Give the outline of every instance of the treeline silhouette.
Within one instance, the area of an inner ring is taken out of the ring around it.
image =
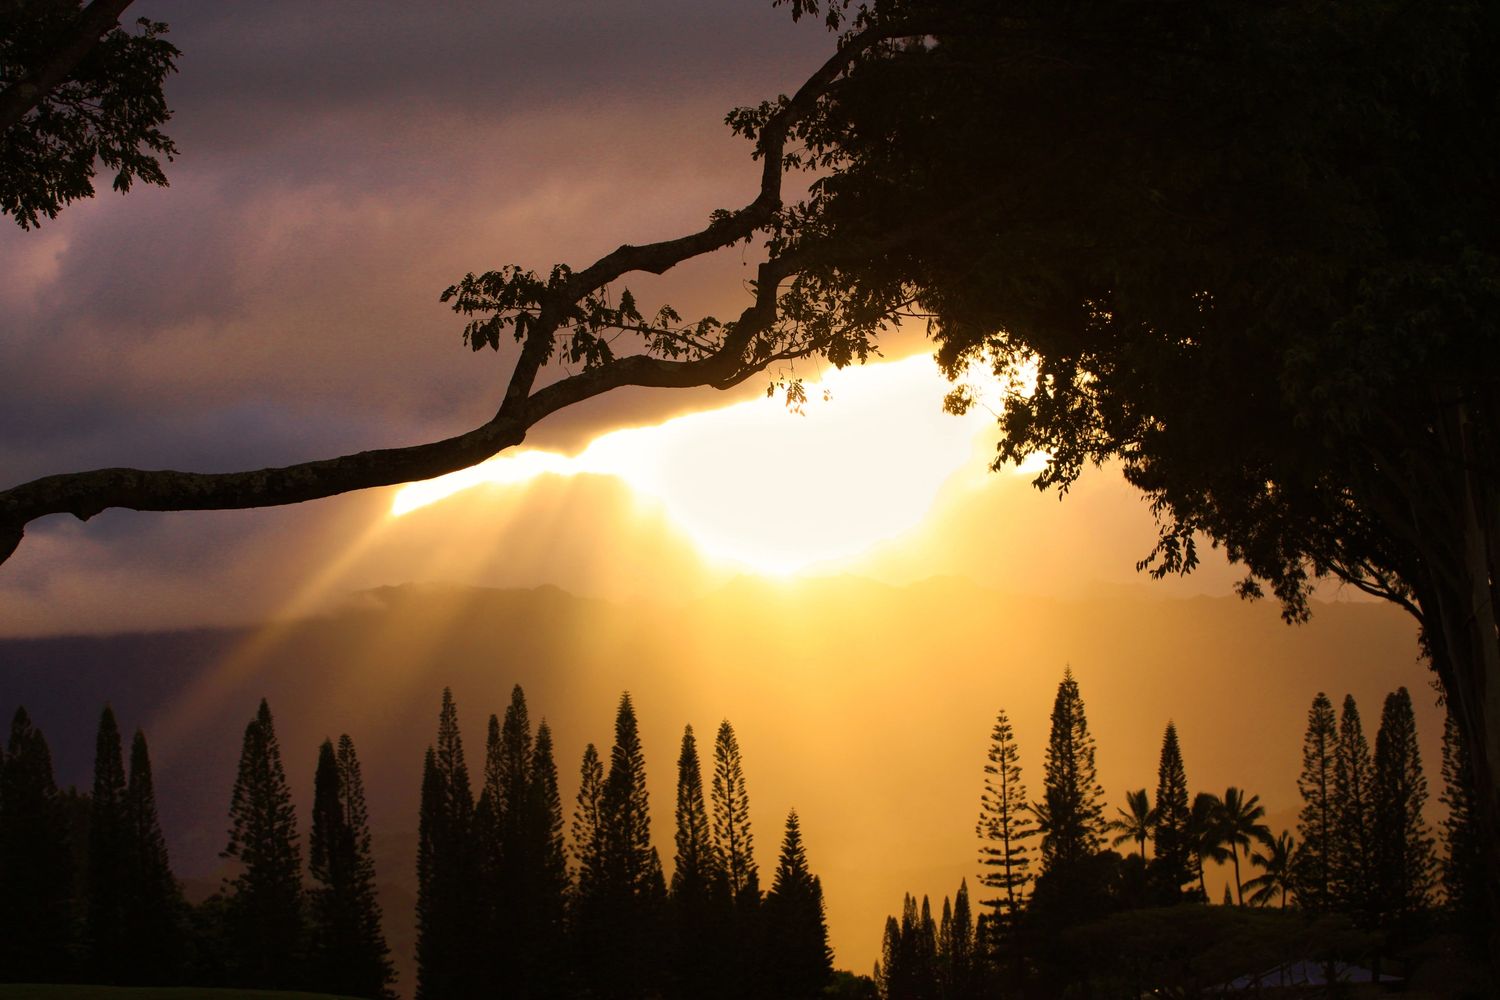
[[[563,819],[550,732],[544,720],[532,730],[519,685],[502,720],[490,716],[480,794],[474,797],[451,692],[444,692],[437,739],[425,758],[419,843],[418,998],[432,1000],[488,995],[523,997],[721,997],[753,999],[819,997],[832,976],[821,884],[809,868],[796,811],[789,812],[772,886],[763,893],[756,861],[741,752],[730,722],[721,722],[714,743],[711,787],[706,797],[694,731],[685,727],[678,762],[674,867],[669,885],[650,835],[650,806],[635,710],[628,693],[620,699],[608,764],[592,742],[584,750],[571,826],[572,870],[565,862]]]
[[[1031,799],[1024,784],[1017,741],[1005,710],[999,711],[991,734],[978,822],[980,883],[990,893],[975,916],[965,879],[935,919],[928,898],[905,897],[900,915],[888,917],[874,979],[881,1000],[954,1000],[1082,994],[1137,997],[1156,990],[1187,995],[1228,984],[1230,967],[1253,973],[1292,957],[1381,963],[1415,951],[1438,930],[1482,927],[1483,886],[1472,777],[1452,719],[1443,736],[1442,861],[1422,814],[1428,796],[1409,693],[1402,687],[1386,697],[1372,755],[1353,696],[1346,696],[1338,718],[1326,694],[1318,693],[1310,710],[1298,785],[1302,801],[1297,835],[1269,830],[1259,797],[1236,787],[1191,796],[1176,728],[1169,720],[1162,739],[1154,801],[1144,788],[1128,792],[1114,819],[1105,818],[1104,792],[1096,780],[1095,750],[1078,684],[1066,670],[1055,697],[1039,802]],[[1208,907],[1207,862],[1228,863],[1232,873],[1220,907]],[[1482,947],[1481,937],[1471,933],[1470,948]]]
[[[48,744],[23,707],[17,710],[0,762],[0,946],[0,981],[36,983],[78,982],[128,986],[177,985],[293,988],[371,998],[388,998],[392,971],[380,925],[362,781],[354,746],[348,735],[322,745],[315,777],[306,889],[296,818],[269,707],[263,700],[246,729],[231,798],[228,841],[222,855],[230,864],[222,890],[197,906],[188,905],[172,872],[158,816],[147,740],[139,730],[133,737],[127,773],[115,713],[106,705],[98,723],[92,791],[57,788]]]
[[[523,998],[727,997],[742,1000],[817,997],[858,983],[832,971],[821,883],[809,868],[797,812],[789,812],[771,887],[761,891],[741,752],[730,722],[718,726],[707,795],[692,726],[685,727],[678,762],[675,847],[670,885],[651,837],[645,765],[632,701],[622,695],[607,763],[592,743],[585,750],[567,845],[550,727],[530,724],[524,693],[518,684],[502,718],[490,715],[477,797],[467,769],[455,702],[444,689],[435,743],[425,753],[419,817],[416,998],[428,1000],[494,995]],[[306,864],[270,707],[263,699],[245,731],[230,803],[225,876],[219,893],[189,906],[171,872],[157,813],[145,736],[136,732],[126,772],[116,718],[108,706],[100,716],[91,793],[56,787],[48,744],[22,708],[0,758],[0,972],[0,981],[213,986],[308,990],[354,997],[391,998],[394,975],[382,929],[360,764],[350,736],[322,743],[317,762]]]

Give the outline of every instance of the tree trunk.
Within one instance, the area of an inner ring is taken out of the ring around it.
[[[1442,407],[1434,480],[1442,486],[1436,514],[1413,517],[1424,544],[1421,551],[1423,578],[1414,585],[1422,615],[1423,639],[1440,680],[1447,704],[1469,753],[1475,797],[1475,815],[1483,857],[1484,882],[1482,896],[1485,901],[1491,973],[1500,983],[1500,626],[1500,497],[1492,487],[1492,470],[1485,463],[1486,451],[1475,438],[1500,431],[1494,419],[1476,428],[1469,405],[1460,399]]]

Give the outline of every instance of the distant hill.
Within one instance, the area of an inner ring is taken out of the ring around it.
[[[787,808],[798,808],[812,866],[823,877],[838,964],[864,971],[876,956],[882,922],[907,890],[941,897],[976,875],[973,831],[988,735],[996,709],[1005,706],[1017,730],[1028,787],[1037,798],[1052,695],[1065,664],[1077,675],[1098,745],[1100,775],[1114,809],[1129,788],[1153,788],[1160,735],[1168,718],[1178,723],[1191,788],[1220,792],[1231,783],[1261,794],[1277,827],[1294,825],[1302,730],[1313,693],[1355,694],[1372,744],[1384,694],[1402,684],[1412,691],[1435,803],[1440,719],[1408,618],[1388,606],[1368,603],[1320,604],[1308,626],[1287,627],[1272,604],[1213,598],[1165,599],[1142,586],[1071,600],[1009,596],[952,578],[893,588],[853,577],[781,584],[742,578],[701,599],[603,602],[552,589],[500,590],[410,585],[362,593],[338,614],[251,630],[237,629],[0,641],[0,715],[24,703],[50,739],[60,782],[88,785],[98,711],[109,700],[127,733],[141,725],[151,741],[162,812],[176,868],[202,893],[213,886],[241,733],[263,695],[271,702],[291,781],[307,807],[318,742],[348,732],[362,757],[392,943],[404,962],[410,956],[416,812],[423,749],[433,738],[441,689],[454,689],[472,771],[478,773],[486,716],[503,710],[513,683],[524,684],[534,721],[545,716],[553,726],[568,813],[585,742],[607,751],[618,694],[631,690],[641,721],[659,849],[670,864],[675,758],[683,724],[691,723],[703,739],[728,716],[743,746],[763,881],[769,878]]]

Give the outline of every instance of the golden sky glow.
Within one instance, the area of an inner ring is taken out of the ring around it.
[[[946,482],[958,472],[983,473],[973,460],[975,433],[993,426],[992,410],[977,406],[961,418],[943,412],[940,403],[950,386],[929,355],[829,371],[806,386],[808,402],[795,413],[779,398],[765,397],[680,416],[652,426],[621,429],[598,436],[576,456],[531,449],[511,451],[473,468],[401,489],[390,510],[397,517],[481,484],[521,484],[545,475],[599,475],[619,478],[638,496],[659,503],[705,555],[765,574],[779,575],[858,554],[919,524]]]

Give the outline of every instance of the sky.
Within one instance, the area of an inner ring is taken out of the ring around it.
[[[510,355],[469,351],[439,293],[462,275],[507,265],[583,267],[616,246],[678,236],[753,198],[759,167],[722,122],[727,110],[790,91],[832,51],[828,33],[760,0],[353,2],[227,4],[138,0],[131,13],[168,22],[182,57],[167,90],[180,157],[166,167],[171,187],[100,193],[32,232],[0,227],[0,485],[109,465],[227,472],[429,440],[474,428],[494,413]],[[0,638],[263,622],[325,610],[370,589],[416,582],[525,588],[552,583],[584,598],[727,604],[743,578],[862,577],[898,588],[954,576],[1003,594],[1091,599],[1148,586],[1134,568],[1155,538],[1150,514],[1112,468],[1089,470],[1065,500],[1032,490],[1027,473],[986,471],[995,429],[983,408],[961,419],[940,412],[944,389],[916,332],[900,332],[883,345],[884,364],[841,374],[813,362],[786,372],[818,386],[804,413],[765,397],[765,378],[728,392],[630,389],[558,413],[533,429],[525,445],[444,498],[387,488],[278,510],[173,514],[109,511],[86,523],[58,516],[33,524],[17,554],[0,567]],[[738,247],[662,276],[626,280],[647,313],[668,301],[684,315],[734,316],[745,305],[755,250]],[[1192,577],[1149,585],[1155,597],[1227,596],[1238,574],[1213,553]],[[1423,684],[1407,625],[1379,675]],[[980,752],[994,704],[973,697],[977,735],[953,736],[952,756]],[[1037,720],[1063,663],[1046,662],[1030,681]],[[761,704],[746,741],[773,745],[777,712]],[[873,937],[855,925],[838,939],[863,969]],[[614,677],[588,703],[605,715],[629,677]],[[1108,636],[1085,635],[1077,655],[1110,659]],[[951,892],[951,865],[915,891]],[[796,775],[796,765],[762,750],[771,774]],[[1290,665],[1314,646],[1267,645]],[[977,691],[986,656],[976,655],[962,682]],[[943,817],[946,851],[969,833]],[[903,850],[900,832],[860,850]],[[934,863],[925,846],[905,858],[916,870]],[[722,641],[701,625],[694,649]],[[669,733],[655,766],[664,782]]]
[[[463,274],[512,263],[543,270],[560,261],[581,267],[619,244],[676,236],[753,197],[758,167],[721,121],[727,109],[793,89],[830,51],[828,33],[765,3],[704,3],[361,3],[222,5],[142,1],[132,12],[168,22],[182,56],[167,89],[180,156],[167,167],[171,187],[100,193],[32,232],[0,229],[0,479],[8,483],[110,465],[212,472],[254,468],[438,438],[474,427],[492,415],[510,355],[469,351],[438,293]],[[273,511],[173,514],[109,511],[86,524],[58,515],[33,524],[21,549],[0,571],[0,634],[23,635],[252,621],[287,610],[290,593],[351,591],[426,576],[490,584],[552,583],[611,597],[644,585],[711,586],[747,567],[683,524],[670,496],[589,476],[563,487],[533,483],[487,504],[470,519],[505,556],[479,567],[432,566],[430,533],[449,534],[418,519],[372,543],[371,527],[387,519],[393,491],[378,491]],[[804,471],[818,465],[807,418],[769,411],[728,438],[702,427],[672,454],[690,472],[713,452],[717,471],[699,476],[699,507],[712,506],[736,462],[770,487],[741,521],[781,533],[784,550],[843,526],[850,509],[880,507],[911,462],[969,448],[962,479],[921,483],[931,502],[906,519],[991,535],[1031,522],[1010,547],[1038,538],[1037,517],[1059,527],[1051,548],[976,567],[973,545],[914,544],[818,568],[899,581],[958,572],[1033,591],[1101,579],[1125,581],[1153,539],[1150,519],[1109,470],[1098,474],[1060,521],[1048,498],[1028,498],[1028,515],[1009,511],[1026,491],[1013,481],[976,488],[993,442],[985,425],[940,415],[941,382],[903,386],[925,439],[872,443],[864,412],[831,401],[843,445],[822,439],[824,455],[854,454],[873,472],[860,497],[836,502],[780,456],[783,441],[802,442]],[[532,430],[527,448],[574,456],[604,433],[760,398],[770,376],[732,392],[628,389],[561,412]],[[686,316],[738,314],[755,250],[738,247],[667,274],[626,279],[644,307],[669,301]],[[921,336],[902,331],[882,345],[887,360],[924,352]],[[1223,593],[1233,574],[1204,572],[1184,587]],[[810,363],[773,374],[823,379],[828,366]],[[557,497],[580,516],[560,525]],[[682,557],[664,563],[652,554],[664,546]],[[656,446],[638,441],[631,463]]]

